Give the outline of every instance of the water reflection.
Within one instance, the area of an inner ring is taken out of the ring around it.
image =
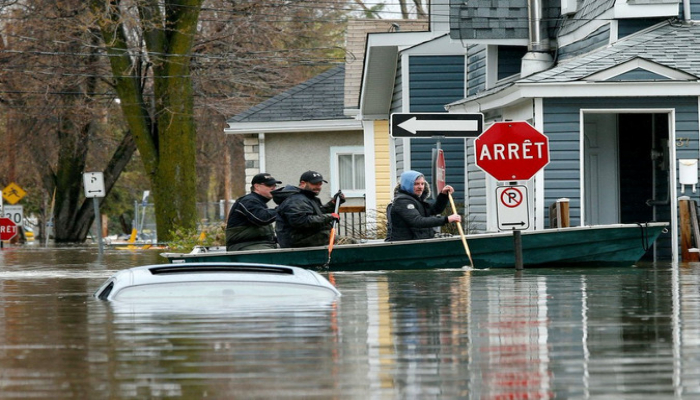
[[[473,270],[336,273],[333,277],[343,296],[333,304],[292,304],[203,308],[181,307],[164,309],[135,306],[126,309],[90,298],[93,291],[116,270],[160,262],[157,252],[129,254],[107,250],[101,257],[92,249],[2,250],[0,258],[0,398],[325,398],[388,398],[543,399],[634,398],[677,399],[700,397],[700,303],[700,263],[674,267],[652,263],[632,268],[604,268],[580,270]]]

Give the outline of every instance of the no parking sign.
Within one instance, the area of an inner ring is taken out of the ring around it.
[[[528,192],[526,186],[518,185],[512,186],[501,186],[496,189],[498,230],[524,230],[528,229],[530,225],[528,201]]]

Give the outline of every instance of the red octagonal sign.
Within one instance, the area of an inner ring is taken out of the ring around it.
[[[4,241],[8,241],[12,239],[17,233],[17,226],[10,218],[2,217],[0,219],[0,240]]]
[[[496,122],[479,136],[475,140],[476,165],[499,181],[528,180],[549,163],[549,155],[548,138],[526,122]]]

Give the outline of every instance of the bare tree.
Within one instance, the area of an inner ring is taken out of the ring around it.
[[[18,181],[35,192],[55,193],[55,239],[59,242],[84,241],[94,216],[92,206],[82,198],[82,174],[87,167],[98,167],[90,164],[89,144],[108,127],[104,123],[104,112],[112,101],[111,95],[102,95],[108,88],[101,76],[99,49],[94,32],[79,23],[87,10],[81,1],[63,1],[60,7],[45,7],[45,2],[30,1],[3,10],[6,17],[3,29],[5,48],[0,57],[2,94],[0,101],[5,110],[7,123],[4,134],[13,145],[11,150],[15,156],[15,162],[8,166],[11,172],[5,179]],[[97,150],[100,154],[92,154],[93,158],[101,160],[98,170],[105,171],[106,190],[110,189],[135,150],[129,133]],[[34,209],[42,209],[36,203],[36,195]]]
[[[23,187],[46,193],[44,197],[30,196],[35,210],[46,209],[55,192],[57,241],[83,241],[93,218],[91,204],[82,197],[80,174],[85,170],[104,171],[110,199],[113,185],[134,153],[139,156],[156,198],[156,209],[167,208],[158,218],[170,222],[158,226],[159,238],[166,238],[172,227],[195,223],[194,200],[204,201],[242,192],[245,188],[228,186],[226,176],[243,173],[242,150],[237,137],[223,137],[224,120],[342,61],[344,22],[349,11],[345,0],[317,1],[208,0],[204,6],[131,0],[109,2],[69,0],[57,5],[51,0],[25,0],[17,4],[0,3],[3,43],[7,44],[0,55],[0,109],[4,114],[5,126],[0,125],[0,134],[6,143],[16,143],[16,160],[0,174],[0,184],[14,180],[15,165]],[[189,51],[179,45],[183,42],[189,43]],[[197,9],[197,19],[188,13]],[[188,23],[176,25],[183,17]]]

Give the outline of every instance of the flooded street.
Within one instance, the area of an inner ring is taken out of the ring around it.
[[[115,271],[131,267],[164,262],[157,251],[106,250],[101,256],[95,247],[50,248],[3,248],[0,259],[0,398],[79,399],[245,399],[249,398],[386,399],[700,399],[700,265],[643,264],[628,268],[497,270],[457,270],[355,273],[336,273],[331,276],[343,296],[334,304],[240,308],[233,307],[156,309],[117,306],[92,298],[92,293]]]

